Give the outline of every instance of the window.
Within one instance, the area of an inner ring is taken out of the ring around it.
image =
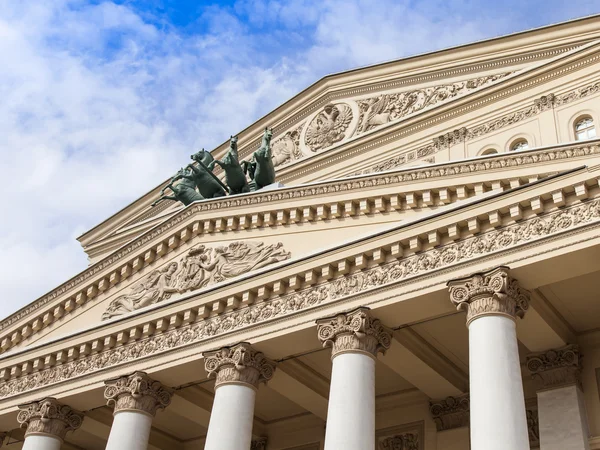
[[[580,141],[595,138],[596,134],[595,126],[592,118],[588,116],[578,120],[575,124],[575,134],[576,140]]]
[[[529,148],[529,146],[528,141],[524,139],[522,139],[515,141],[510,147],[510,151],[514,151],[525,150]]]
[[[488,149],[487,149],[481,152],[481,155],[486,155],[497,154],[498,152],[498,151],[492,148]]]

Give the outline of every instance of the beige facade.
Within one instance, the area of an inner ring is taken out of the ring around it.
[[[595,138],[600,122],[600,16],[596,16],[326,77],[238,134],[242,158],[257,148],[265,125],[273,127],[274,159],[281,187],[183,205],[167,202],[151,207],[164,183],[78,238],[90,259],[89,268],[0,323],[0,429],[5,449],[293,450],[520,450],[524,449],[563,450],[600,449],[600,140]]]

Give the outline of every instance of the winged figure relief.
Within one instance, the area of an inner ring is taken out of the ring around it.
[[[128,293],[117,297],[111,301],[107,309],[102,316],[102,320],[132,312],[142,308],[168,299],[174,294],[199,289],[290,258],[291,254],[284,249],[282,243],[265,245],[263,242],[237,241],[224,246],[209,248],[204,245],[199,245],[190,249],[179,262],[172,262],[163,268],[154,270],[133,285]]]
[[[349,126],[353,118],[350,106],[343,104],[336,104],[338,105],[329,104],[312,120],[307,129],[305,139],[306,145],[314,152],[332,145],[342,140],[346,137],[345,132]]]
[[[390,120],[391,111],[389,107],[390,105],[390,94],[360,102],[360,106],[364,113],[362,116],[362,121],[359,128],[359,132],[364,132],[386,123]]]
[[[276,167],[281,165],[301,158],[302,154],[299,148],[299,139],[301,127],[295,130],[289,131],[282,137],[273,143],[272,146],[273,158],[272,158],[274,166]]]

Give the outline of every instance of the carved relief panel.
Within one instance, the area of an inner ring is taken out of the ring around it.
[[[377,443],[376,450],[424,450],[423,440],[424,438],[424,426],[422,422],[407,424],[395,427],[388,428],[377,431],[376,436]]]
[[[225,246],[208,247],[202,244],[193,247],[178,261],[173,261],[161,268],[154,270],[129,288],[129,292],[112,300],[102,316],[102,320],[129,313],[144,307],[169,299],[172,295],[197,290],[290,258],[291,254],[284,249],[282,243],[266,245],[262,242],[252,241],[234,241]]]

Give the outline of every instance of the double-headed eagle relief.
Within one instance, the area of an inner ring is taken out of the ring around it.
[[[328,147],[343,140],[346,136],[345,132],[348,128],[353,118],[352,110],[350,106],[342,103],[326,105],[323,110],[310,122],[306,131],[305,142],[308,148],[314,152]]]
[[[211,248],[201,245],[191,248],[179,262],[171,262],[163,268],[154,270],[132,286],[129,293],[120,296],[111,301],[106,311],[102,316],[103,320],[135,311],[139,309],[168,299],[174,294],[200,289],[275,263],[289,259],[291,254],[284,249],[282,243],[266,245],[262,242],[244,241],[230,242],[227,246],[219,246]]]
[[[221,160],[214,159],[210,152],[203,149],[191,156],[193,162],[178,171],[161,191],[161,197],[154,202],[152,207],[164,200],[180,201],[186,206],[196,201],[224,196],[244,193],[258,190],[275,182],[275,171],[271,147],[272,129],[265,128],[260,148],[252,154],[251,160],[239,161],[237,137],[231,137],[228,151]],[[225,183],[213,173],[214,165],[219,165],[225,173]],[[173,195],[165,195],[166,189],[170,189]]]

